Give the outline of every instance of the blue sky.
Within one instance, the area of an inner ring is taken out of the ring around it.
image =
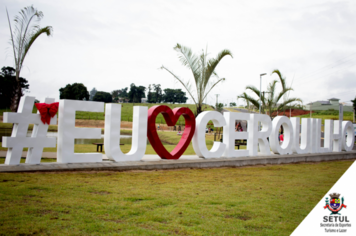
[[[260,81],[259,74],[264,73],[269,74],[263,77],[262,90],[266,90],[269,82],[277,77],[269,75],[275,69],[279,69],[294,89],[289,96],[301,98],[305,104],[317,100],[325,100],[333,96],[347,102],[356,96],[356,13],[356,1],[350,1],[219,1],[178,1],[164,0],[142,1],[30,1],[3,0],[0,5],[3,13],[0,17],[0,66],[14,66],[9,43],[9,30],[5,11],[7,6],[11,21],[21,8],[31,4],[45,14],[40,26],[53,26],[53,37],[41,36],[34,44],[25,60],[21,76],[29,80],[31,92],[26,95],[34,96],[40,100],[46,97],[59,98],[59,89],[69,83],[81,82],[90,90],[95,87],[100,91],[110,92],[115,89],[129,87],[131,83],[146,86],[159,83],[165,88],[182,88],[168,72],[158,69],[163,65],[171,70],[185,80],[192,80],[191,72],[180,64],[177,53],[172,48],[178,43],[190,47],[195,53],[207,48],[210,56],[214,56],[223,49],[229,49],[233,54],[233,58],[225,57],[216,69],[220,77],[225,77],[226,81],[215,88],[208,98],[208,103],[215,104],[215,94],[220,94],[219,101],[226,103],[236,100],[236,96],[244,92],[247,85],[259,86]]]

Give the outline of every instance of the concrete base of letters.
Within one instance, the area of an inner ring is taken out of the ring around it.
[[[279,155],[263,156],[252,157],[230,158],[202,159],[195,155],[185,155],[177,160],[162,160],[156,155],[145,155],[141,161],[129,162],[117,162],[117,163],[104,159],[103,162],[91,163],[71,163],[65,164],[53,162],[54,163],[28,164],[21,164],[12,166],[1,164],[0,167],[0,172],[26,172],[49,171],[99,171],[103,170],[108,171],[119,171],[142,170],[162,170],[171,169],[194,168],[208,168],[231,167],[238,167],[260,165],[266,165],[287,164],[305,162],[315,162],[341,160],[356,160],[356,151],[352,151],[350,152],[327,153],[313,154]]]

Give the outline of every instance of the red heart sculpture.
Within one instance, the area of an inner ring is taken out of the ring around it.
[[[35,103],[36,106],[41,116],[41,120],[43,123],[44,124],[50,124],[50,119],[55,116],[58,110],[59,104],[58,102],[49,104],[45,103]]]
[[[163,159],[179,159],[189,145],[191,141],[194,134],[196,125],[195,120],[195,116],[189,108],[182,107],[171,110],[168,106],[162,105],[151,107],[148,111],[148,123],[147,136],[153,148],[159,156]],[[162,114],[168,126],[174,126],[182,114],[185,119],[185,129],[182,135],[182,137],[178,144],[171,153],[167,151],[160,140],[156,129],[156,125],[155,121],[158,114],[162,113]]]

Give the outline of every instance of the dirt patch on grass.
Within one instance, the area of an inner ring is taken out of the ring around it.
[[[76,119],[75,125],[78,127],[89,127],[104,128],[105,122],[105,120],[94,120],[80,119]],[[121,122],[121,128],[125,128],[132,129],[132,122],[122,121]]]
[[[87,127],[104,128],[105,122],[104,120],[94,120],[80,119],[76,119],[75,125],[78,127]],[[173,131],[173,126],[167,126],[166,124],[156,124],[156,129],[159,125],[159,130],[169,131]],[[132,129],[132,122],[124,121],[121,120],[121,128],[124,129]],[[182,124],[181,129],[181,131],[184,131],[184,127]],[[178,126],[176,126],[177,131],[178,130]]]
[[[108,219],[101,219],[104,221],[117,223],[121,223],[125,221],[122,220],[118,220]],[[120,229],[119,228],[119,230],[120,230]]]
[[[1,180],[0,183],[3,182],[7,182],[12,181],[14,180],[9,180],[3,179],[5,180]]]
[[[229,218],[236,219],[240,220],[245,221],[252,219],[252,218],[249,214],[248,212],[243,212],[245,213],[237,213],[226,215],[225,214],[225,218]]]
[[[35,215],[36,214],[41,216],[56,213],[51,210],[47,209],[39,209],[35,211]]]
[[[105,191],[95,191],[90,193],[93,193],[91,194],[105,195],[111,194],[111,192]]]

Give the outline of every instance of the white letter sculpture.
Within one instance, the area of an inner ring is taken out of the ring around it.
[[[16,165],[20,163],[22,153],[24,146],[29,148],[26,159],[26,163],[35,164],[40,164],[42,153],[44,147],[56,147],[56,141],[55,137],[48,138],[47,136],[48,124],[43,124],[40,115],[32,113],[35,97],[24,96],[26,97],[21,97],[17,113],[9,113],[7,112],[3,113],[3,119],[4,123],[14,123],[14,125],[11,137],[3,137],[3,141],[2,146],[8,148],[7,155],[6,154],[5,164],[10,165]],[[31,137],[26,137],[29,124],[35,124]],[[50,121],[50,124],[56,124],[57,120],[56,114]],[[49,99],[44,102],[53,102],[55,99]]]
[[[270,146],[272,150],[275,154],[282,154],[280,155],[292,153],[293,137],[293,132],[292,125],[290,121],[287,117],[283,116],[277,116],[277,117],[273,119],[272,126],[272,132],[269,138],[270,144]],[[282,125],[283,126],[284,132],[284,140],[281,146],[279,143],[278,137],[279,133],[279,129]]]
[[[311,144],[310,148],[309,153],[315,153],[319,152],[317,142],[317,119],[313,118],[310,118],[311,128]]]
[[[330,152],[331,149],[329,147],[326,143],[325,140],[325,128],[324,131],[324,147],[321,146],[321,119],[316,119],[316,136],[315,134],[316,140],[316,152],[319,153],[323,153]]]
[[[271,155],[270,148],[267,138],[270,136],[272,129],[272,123],[270,118],[268,115],[256,114],[250,114],[250,119],[248,122],[248,135],[247,148],[249,151],[250,156],[257,156],[258,152],[257,147],[257,143],[259,146],[261,154],[266,155]],[[258,125],[260,121],[262,125],[262,129],[260,132],[258,129]]]
[[[241,139],[245,139],[247,141],[249,138],[249,133],[247,132],[236,132],[235,129],[235,124],[236,120],[244,120],[249,121],[250,119],[250,114],[246,113],[230,112],[225,112],[224,115],[227,125],[227,127],[224,127],[223,132],[223,141],[226,146],[225,153],[224,151],[223,157],[231,158],[234,157],[238,157],[249,156],[249,150],[235,150],[235,140]],[[247,144],[248,146],[249,142],[248,140]]]
[[[302,121],[301,136],[299,139],[300,129],[300,118],[298,117],[292,117],[294,118],[290,118],[291,123],[293,127],[294,132],[293,133],[294,137],[293,140],[292,151],[298,154],[304,154],[309,153],[311,144],[311,135],[310,122],[309,118],[303,118]],[[299,145],[299,141],[300,139],[300,143]]]
[[[351,151],[353,148],[355,140],[353,124],[349,121],[343,121],[342,124],[342,150],[345,151]]]
[[[129,153],[125,154],[121,151],[120,144],[120,136],[121,114],[121,105],[117,104],[106,104],[105,122],[105,126],[104,145],[106,155],[109,159],[117,162],[122,161],[137,161],[141,160],[145,153],[147,144],[147,124],[148,108],[144,106],[135,106],[133,109],[133,124],[132,141],[132,145],[131,149]]]
[[[332,151],[335,152],[341,152],[342,144],[342,121],[338,120],[335,120],[333,126],[333,132],[330,133],[330,139],[332,140],[333,146]]]
[[[324,147],[328,148],[328,149],[330,153],[333,149],[333,140],[334,124],[333,120],[325,120],[324,129]]]
[[[196,126],[195,133],[192,140],[194,150],[199,157],[203,157],[207,159],[212,158],[220,158],[223,153],[225,149],[225,144],[220,142],[214,142],[212,149],[209,151],[206,146],[205,138],[206,130],[206,125],[211,119],[215,127],[221,127],[226,125],[225,120],[221,113],[214,111],[206,111],[201,113],[200,113],[196,119]],[[226,129],[228,128],[224,128],[224,130]]]
[[[76,111],[100,112],[104,112],[104,103],[102,102],[83,101],[69,100],[60,100],[59,107],[58,137],[57,150],[57,162],[64,163],[73,163],[96,162],[102,162],[102,154],[98,153],[74,153],[74,143],[75,139],[101,139],[101,128],[75,128],[75,119]]]

